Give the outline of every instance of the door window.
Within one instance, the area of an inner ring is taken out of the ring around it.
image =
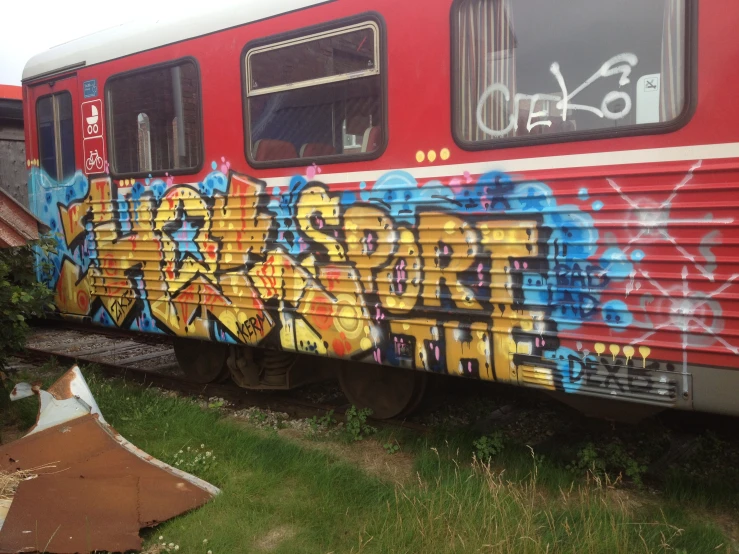
[[[40,166],[51,177],[59,182],[66,180],[75,173],[74,141],[71,94],[67,91],[61,92],[39,98],[36,105],[37,115],[37,129],[38,133]]]

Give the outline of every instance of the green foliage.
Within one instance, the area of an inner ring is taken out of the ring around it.
[[[314,416],[308,420],[310,428],[312,434],[317,434],[322,431],[324,431],[337,424],[337,421],[334,417],[334,410],[330,410],[324,415],[320,417]]]
[[[368,408],[358,410],[355,406],[351,406],[346,412],[346,422],[345,431],[347,439],[351,442],[359,441],[377,431],[377,429],[367,423],[367,418],[372,414],[372,410]]]
[[[53,249],[54,242],[48,238],[37,241],[34,245],[0,250],[0,322],[2,322],[2,333],[0,333],[0,368],[4,367],[10,353],[23,347],[28,333],[28,320],[35,317],[43,317],[45,309],[54,309],[51,304],[52,296],[51,290],[37,281],[36,273],[34,268],[35,256],[34,248],[38,248],[41,254],[41,259],[47,259],[49,254]],[[47,264],[42,264],[41,270],[48,272]]]
[[[567,465],[568,469],[574,470],[591,471],[598,474],[603,474],[606,470],[606,461],[601,456],[596,446],[592,443],[587,443],[584,447],[579,450],[577,454],[577,458]]]
[[[497,431],[489,435],[481,437],[473,442],[476,458],[484,463],[488,463],[492,459],[499,455],[503,450],[505,446],[505,440],[502,432]]]
[[[643,486],[643,476],[647,470],[647,466],[627,452],[622,443],[618,440],[605,444],[588,443],[578,451],[577,458],[566,467],[575,471],[588,471],[597,476],[621,475],[627,477],[638,487]]]
[[[392,441],[386,442],[383,446],[383,447],[387,453],[391,455],[396,453],[400,451],[400,446],[396,440],[390,440]]]

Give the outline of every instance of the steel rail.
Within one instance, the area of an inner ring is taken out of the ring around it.
[[[118,378],[145,386],[152,386],[206,399],[217,397],[227,401],[230,405],[228,410],[238,410],[253,407],[286,413],[293,418],[320,417],[332,410],[338,421],[345,421],[345,413],[349,406],[317,403],[294,397],[295,391],[253,391],[239,387],[231,383],[218,383],[200,384],[189,381],[184,377],[159,373],[153,369],[143,369],[126,365],[136,360],[148,359],[148,354],[133,355],[129,358],[117,359],[115,363],[92,358],[83,349],[81,354],[52,347],[37,348],[32,346],[26,346],[24,350],[15,355],[28,361],[40,361],[45,362],[54,359],[67,365],[80,364],[96,366],[105,377]],[[119,332],[107,329],[103,332],[83,326],[72,326],[65,322],[65,329],[51,326],[47,324],[42,327],[58,332],[85,330],[87,334],[126,339],[125,350],[130,350],[128,341],[138,342],[139,335],[127,332]],[[373,425],[388,428],[402,428],[425,434],[429,428],[420,424],[403,420],[390,419],[388,420],[373,420]],[[158,341],[139,342],[142,347],[162,344],[167,342],[167,337],[158,337]],[[161,356],[171,355],[171,350],[161,350]],[[106,350],[97,347],[93,352],[97,354]]]

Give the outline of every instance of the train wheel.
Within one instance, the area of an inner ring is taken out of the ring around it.
[[[229,350],[227,345],[218,343],[189,339],[174,339],[174,349],[176,358],[180,367],[190,381],[205,384],[220,380],[228,374],[226,362]]]
[[[417,411],[421,406],[426,397],[426,393],[428,384],[428,378],[426,373],[420,371],[416,372],[413,373],[418,373],[417,378],[417,385],[413,397],[404,410],[397,416],[402,418],[410,416]]]
[[[407,416],[419,406],[425,392],[427,377],[424,372],[364,364],[352,364],[344,363],[339,373],[339,379],[342,390],[349,401],[359,409],[368,408],[372,410],[372,417],[378,419],[387,419],[400,416]]]

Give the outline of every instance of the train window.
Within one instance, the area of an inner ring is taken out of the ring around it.
[[[197,171],[202,163],[202,131],[199,76],[196,64],[190,60],[135,71],[111,77],[106,86],[112,171],[115,175],[181,173]]]
[[[245,60],[247,111],[247,157],[252,165],[299,165],[318,158],[323,163],[335,161],[347,161],[347,157],[366,158],[379,156],[386,131],[384,127],[383,85],[381,81],[380,42],[380,27],[375,21],[364,21],[353,25],[278,42],[263,43],[246,51]]]
[[[40,166],[50,176],[60,182],[66,180],[75,173],[74,141],[71,93],[65,91],[40,98],[36,104]]]
[[[455,136],[462,146],[473,148],[493,147],[534,137],[545,142],[550,134],[552,141],[585,131],[591,135],[643,131],[640,125],[674,122],[684,113],[686,93],[687,0],[625,0],[557,1],[555,14],[551,0],[455,0],[452,17],[454,82],[453,126]]]

